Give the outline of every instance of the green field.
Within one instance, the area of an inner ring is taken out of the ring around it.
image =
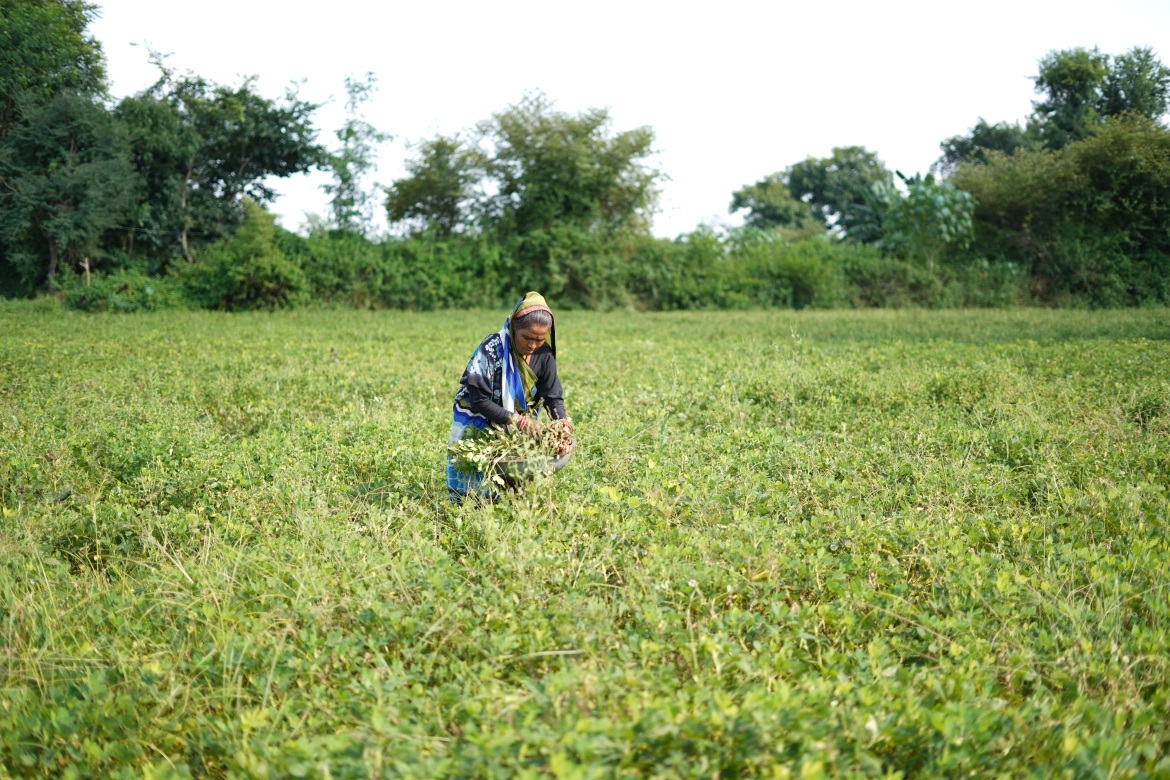
[[[400,313],[308,310],[275,315],[178,312],[139,316],[81,315],[46,301],[0,305],[0,777],[750,776],[1170,776],[1170,310],[1076,311],[613,314],[566,312],[557,318],[560,370],[579,443],[571,464],[554,479],[488,507],[448,505],[442,471],[452,396],[471,349],[503,320],[504,312]]]

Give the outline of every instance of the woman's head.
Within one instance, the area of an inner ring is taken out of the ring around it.
[[[532,354],[544,344],[550,331],[550,327],[537,321],[532,321],[526,325],[514,324],[513,331],[516,350],[521,356],[527,356]]]
[[[553,316],[544,299],[539,293],[529,292],[522,298],[513,311],[511,322],[514,344],[518,353],[523,356],[531,355],[544,344],[549,337],[554,324]]]
[[[538,309],[527,312],[522,316],[513,318],[513,325],[518,330],[538,326],[547,329],[551,327],[553,323],[553,318],[550,312],[546,309]]]

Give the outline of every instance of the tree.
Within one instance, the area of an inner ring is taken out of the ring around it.
[[[1086,138],[1108,118],[1130,113],[1156,121],[1166,114],[1170,103],[1170,69],[1163,65],[1149,48],[1135,47],[1125,54],[1113,58],[1096,50],[1075,49],[1049,52],[1039,63],[1039,74],[1034,78],[1036,89],[1044,98],[1033,103],[1034,112],[1025,129],[1014,123],[989,124],[981,118],[967,135],[946,139],[940,145],[943,154],[931,169],[950,176],[964,162],[986,163],[991,153],[998,152],[1010,155],[1018,150],[1044,146],[1050,149],[1059,149],[1073,142]]]
[[[105,90],[105,74],[100,44],[84,31],[98,12],[95,6],[81,0],[0,0],[0,137],[6,135],[20,118],[23,106],[42,106],[64,91],[93,96],[103,95]]]
[[[647,126],[613,134],[608,110],[592,108],[574,116],[556,110],[544,96],[536,93],[479,125],[480,147],[486,178],[481,220],[497,237],[514,263],[515,284],[530,289],[539,289],[560,299],[587,305],[608,295],[603,282],[617,261],[604,250],[624,237],[647,234],[660,174],[646,162],[652,153],[653,133]]]
[[[603,237],[624,231],[646,232],[657,193],[656,187],[661,174],[645,162],[652,153],[653,132],[647,127],[612,134],[608,110],[593,108],[575,116],[554,110],[552,103],[541,94],[533,94],[478,125],[472,144],[440,136],[419,145],[415,158],[407,163],[408,176],[395,181],[387,190],[387,213],[392,223],[407,223],[417,232],[427,231],[441,237],[477,225],[506,242],[525,236],[570,230]]]
[[[1077,49],[1051,52],[1040,61],[1038,74],[1034,79],[1037,92],[1045,93],[1045,99],[1034,102],[1034,116],[1038,124],[1040,136],[1048,147],[1056,149],[1087,136],[1100,119],[1099,99],[1101,90],[1109,73],[1108,55],[1103,55],[1095,48],[1091,50]]]
[[[857,209],[865,205],[865,194],[875,182],[888,178],[890,173],[876,155],[859,146],[833,148],[830,157],[819,159],[810,157],[789,167],[781,176],[793,196],[812,205],[821,217],[826,229],[836,227],[848,234]]]
[[[126,131],[130,159],[139,181],[140,197],[129,212],[117,248],[131,256],[143,255],[149,258],[152,271],[161,272],[174,257],[190,256],[191,247],[187,239],[189,232],[195,228],[202,239],[200,227],[219,223],[221,217],[219,208],[213,197],[200,197],[203,193],[193,194],[186,182],[191,159],[196,153],[198,139],[193,129],[169,103],[147,92],[123,99],[115,108],[112,114]]]
[[[1114,59],[1096,50],[1076,49],[1049,52],[1040,62],[1039,73],[1035,78],[1036,90],[1044,95],[1044,99],[1034,102],[1033,122],[1046,146],[1055,150],[1086,137],[1108,117],[1131,112],[1155,121],[1166,114],[1170,85],[1170,72],[1148,48],[1137,47]]]
[[[94,6],[81,0],[0,0],[0,141],[21,124],[26,114],[37,113],[64,93],[79,95],[91,101],[105,94],[105,76],[100,45],[84,31],[97,12]],[[17,172],[13,168],[28,149],[8,148],[8,187],[0,187],[0,222],[7,227],[0,229],[0,293],[21,295],[28,294],[44,280],[48,248],[35,248],[30,236],[43,234],[20,221],[30,206],[33,184],[32,171]],[[14,177],[20,179],[21,192],[14,190]],[[40,123],[44,116],[38,116],[33,123]],[[27,137],[18,146],[27,147]],[[7,211],[19,207],[18,213]]]
[[[326,193],[332,195],[331,203],[333,224],[338,229],[366,235],[371,228],[373,194],[363,189],[363,180],[375,166],[377,154],[376,145],[392,139],[389,134],[379,131],[363,119],[358,108],[370,99],[376,84],[376,76],[371,72],[367,72],[364,83],[348,76],[345,80],[347,117],[345,123],[335,134],[341,144],[338,150],[328,155],[327,164],[333,173],[334,183],[323,186]]]
[[[1101,113],[1105,116],[1114,116],[1126,113],[1134,113],[1151,120],[1157,120],[1167,114],[1170,97],[1170,69],[1161,63],[1150,48],[1135,47],[1127,53],[1116,58],[1102,86],[1099,104]]]
[[[729,214],[746,209],[745,224],[750,227],[760,229],[787,228],[804,231],[813,225],[821,226],[821,219],[809,204],[794,197],[785,185],[782,174],[772,174],[751,185],[746,185],[734,193],[729,210]]]
[[[652,153],[653,131],[647,126],[611,135],[609,111],[591,108],[574,117],[554,109],[552,103],[541,94],[534,94],[479,125],[481,140],[491,150],[485,154],[485,170],[498,192],[488,205],[488,216],[504,234],[521,235],[562,225],[603,234],[626,229],[645,230],[657,195],[656,185],[660,175],[645,162]]]
[[[415,158],[406,162],[408,176],[394,181],[387,191],[386,208],[389,222],[408,225],[414,233],[429,233],[442,239],[471,226],[473,219],[474,189],[484,175],[481,157],[466,147],[456,138],[437,137],[419,144]]]
[[[895,244],[886,238],[890,232],[891,214],[902,197],[893,176],[873,183],[868,191],[863,194],[864,204],[851,209],[852,218],[848,239],[853,242],[872,245],[889,252],[895,251]]]
[[[998,152],[1010,155],[1018,149],[1033,145],[1034,142],[1019,124],[1003,122],[990,124],[981,118],[966,136],[954,136],[940,143],[942,155],[932,168],[945,176],[951,174],[962,162],[986,162],[989,152]]]
[[[227,234],[243,220],[242,198],[248,197],[261,204],[273,201],[275,193],[266,182],[269,177],[285,177],[323,165],[327,153],[313,140],[316,134],[311,117],[317,106],[299,99],[294,91],[287,92],[283,101],[273,101],[254,92],[254,78],[245,79],[239,87],[220,86],[192,74],[178,78],[163,67],[161,79],[149,89],[120,103],[115,112],[129,130],[133,157],[145,188],[144,207],[136,210],[135,234],[150,237],[151,246],[164,264],[177,257],[193,260],[193,243],[210,241]]]
[[[97,252],[102,234],[118,225],[131,203],[136,184],[121,129],[101,106],[80,95],[63,91],[42,107],[29,108],[0,142],[0,236],[27,289],[54,279],[62,262],[78,268]]]

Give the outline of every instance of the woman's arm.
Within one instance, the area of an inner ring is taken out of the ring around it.
[[[563,419],[568,416],[564,404],[562,387],[557,370],[556,360],[552,353],[551,349],[546,346],[539,349],[533,356],[531,366],[537,378],[536,391],[537,398],[542,400],[553,419]]]
[[[481,344],[472,356],[460,379],[461,388],[457,396],[472,412],[494,423],[501,425],[507,424],[510,416],[501,405],[493,400],[493,393],[496,383],[500,381],[499,359],[500,339],[494,334],[490,334]]]
[[[490,390],[485,392],[482,388],[469,384],[465,399],[467,404],[473,412],[499,425],[506,425],[510,420],[511,416],[503,407],[492,400]]]

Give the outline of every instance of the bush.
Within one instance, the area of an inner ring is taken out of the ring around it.
[[[393,308],[416,309],[494,307],[513,304],[520,289],[541,289],[539,285],[523,279],[513,272],[510,259],[494,241],[472,237],[451,237],[444,239],[426,236],[399,241],[382,244],[381,305]]]
[[[637,236],[629,238],[619,250],[624,270],[622,287],[626,298],[624,304],[627,308],[660,310],[673,307],[667,305],[676,293],[676,277],[686,259],[685,247],[682,243],[646,236]]]
[[[202,308],[234,310],[285,308],[303,302],[307,297],[309,286],[304,272],[298,264],[287,257],[276,247],[276,233],[273,217],[252,201],[245,201],[245,222],[232,237],[214,243],[206,248],[196,263],[184,267],[178,272],[188,297]]]
[[[98,312],[106,311],[121,312],[156,311],[166,309],[185,308],[189,305],[180,282],[174,277],[153,277],[136,270],[93,275],[87,286],[83,276],[69,273],[60,274],[57,281],[57,288],[62,294],[62,301],[66,307],[85,311]]]
[[[737,230],[725,238],[706,227],[672,241],[645,238],[628,243],[623,284],[626,294],[640,308],[659,309],[829,308],[847,303],[846,288],[840,270],[841,258],[855,252],[857,248],[816,237],[790,243],[781,232],[750,229]]]
[[[314,300],[331,303],[343,303],[358,308],[375,308],[377,303],[382,253],[379,247],[361,235],[344,231],[313,231],[307,238],[281,232],[278,247],[287,246],[287,255],[303,269],[311,296]]]
[[[985,164],[962,164],[953,176],[954,184],[974,195],[976,202],[973,256],[1023,266],[1031,277],[1029,295],[1036,303],[1112,307],[1170,302],[1170,218],[1166,205],[1170,200],[1170,130],[1140,116],[1127,115],[1111,118],[1086,138],[1058,150],[1018,151],[1010,156],[991,154]]]
[[[843,258],[853,253],[854,248],[818,237],[792,244],[778,238],[761,237],[734,251],[729,260],[727,272],[736,279],[741,299],[754,308],[831,308],[845,303],[846,295],[840,267]]]
[[[883,256],[878,249],[858,245],[856,251],[841,257],[841,270],[848,289],[848,298],[851,305],[857,308],[873,308],[936,307],[941,303],[942,285],[939,279],[922,268],[897,259]]]
[[[354,232],[331,230],[314,232],[306,239],[292,234],[280,235],[279,242],[304,271],[312,298],[323,302],[343,304],[365,309],[386,308],[426,310],[440,308],[493,307],[510,301],[511,294],[521,285],[501,269],[509,265],[500,248],[491,241],[477,237],[453,236],[441,239],[430,236],[386,240],[379,245]]]
[[[701,228],[689,234],[681,236],[675,241],[676,251],[666,258],[673,261],[665,270],[665,284],[661,298],[661,309],[712,309],[726,307],[729,297],[734,298],[734,291],[729,289],[728,270],[726,266],[726,247],[718,235],[710,229]]]
[[[983,257],[971,262],[949,266],[943,270],[943,294],[941,304],[948,307],[998,308],[1019,305],[1028,300],[1029,277],[1025,269],[1018,264],[1007,262],[993,263]]]

